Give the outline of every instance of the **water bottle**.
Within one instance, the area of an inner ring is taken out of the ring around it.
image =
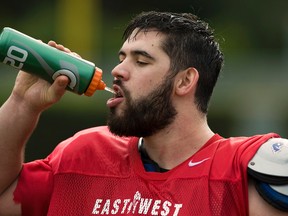
[[[0,62],[6,64],[23,71],[34,74],[51,83],[60,75],[66,75],[70,80],[67,90],[71,91],[80,95],[92,96],[96,90],[105,90],[114,93],[113,89],[108,88],[102,80],[102,69],[95,67],[94,63],[80,58],[52,47],[42,42],[9,27],[4,27],[0,35]]]

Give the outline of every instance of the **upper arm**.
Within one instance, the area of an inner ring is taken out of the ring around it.
[[[277,216],[288,216],[288,212],[281,211],[275,208],[267,202],[260,196],[255,187],[254,182],[252,179],[249,179],[249,185],[248,190],[249,198],[248,196],[249,202],[249,215],[252,216],[272,216],[270,215]]]
[[[5,190],[0,196],[0,215],[11,215],[15,216],[17,215],[21,215],[21,204],[14,201],[14,196],[13,194],[16,188],[17,184],[18,181],[16,179],[10,186],[10,187]]]

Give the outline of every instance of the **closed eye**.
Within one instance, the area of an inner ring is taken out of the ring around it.
[[[137,61],[137,64],[143,66],[149,64],[147,62],[139,61]]]

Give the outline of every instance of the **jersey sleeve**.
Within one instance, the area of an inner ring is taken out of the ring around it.
[[[18,177],[18,181],[17,186],[14,192],[14,201],[21,204],[22,215],[33,216],[43,215],[47,215],[51,197],[53,190],[53,186],[55,169],[55,165],[59,164],[63,149],[68,144],[70,139],[66,139],[61,143],[56,146],[56,147],[49,156],[44,159],[37,160],[26,163],[24,163],[21,171]]]
[[[14,201],[17,203],[21,203],[22,215],[28,215],[32,216],[37,215],[46,215],[49,207],[50,198],[52,193],[53,183],[53,177],[50,165],[48,159],[38,160],[24,164],[18,179],[18,183],[15,191],[14,192]]]

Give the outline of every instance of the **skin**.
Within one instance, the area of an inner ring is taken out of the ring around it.
[[[173,83],[173,79],[166,75],[162,76],[161,72],[169,71],[169,60],[159,47],[156,47],[156,52],[158,49],[164,58],[157,59],[157,55],[149,53],[150,50],[154,51],[153,47],[157,45],[152,40],[151,47],[137,48],[139,40],[136,40],[136,48],[132,50],[125,50],[130,41],[126,42],[119,52],[119,57],[120,63],[113,71],[117,77],[114,81],[114,88],[120,90],[122,97],[111,98],[107,103],[110,108],[110,113],[107,124],[112,132],[118,135],[128,136],[145,137],[150,136],[155,133],[164,128],[171,122],[173,121],[176,114],[176,111],[171,100],[171,94]],[[138,97],[131,96],[135,93],[134,88],[138,88],[140,93],[145,93]],[[128,86],[129,83],[134,84],[133,89]],[[138,78],[144,79],[144,82],[141,86],[141,82]],[[129,80],[135,80],[136,85]],[[159,83],[154,84],[158,80],[162,81]],[[131,73],[132,70],[136,73]]]
[[[13,202],[13,195],[17,182],[17,175],[19,174],[23,160],[24,147],[27,140],[32,133],[37,124],[39,117],[42,112],[61,99],[64,93],[69,80],[64,76],[58,77],[52,85],[29,74],[20,72],[18,76],[13,90],[10,97],[2,106],[0,110],[0,134],[1,138],[0,143],[0,204],[0,215],[21,215],[21,209],[20,205]],[[173,90],[171,95],[173,103],[178,113],[174,121],[167,127],[148,137],[144,137],[145,148],[150,157],[162,167],[168,169],[172,169],[187,159],[197,151],[214,134],[208,126],[206,116],[199,111],[193,102],[197,83],[199,76],[198,71],[194,68],[188,68],[176,74]],[[116,79],[121,79],[125,87],[131,94],[132,99],[140,98],[148,94],[161,82],[168,72],[170,67],[170,58],[159,48],[164,35],[152,31],[145,33],[139,33],[136,38],[125,42],[121,48],[119,57],[120,63],[113,69],[112,74]],[[287,213],[280,212],[268,205],[256,192],[252,182],[249,183],[249,209],[250,215],[268,216],[269,215],[287,215]],[[125,97],[118,99],[109,100],[107,105],[112,106],[116,108],[116,114],[121,116],[126,107]],[[50,42],[49,44],[68,52],[63,46]],[[148,53],[152,58],[148,58],[142,53]],[[187,143],[193,143],[193,145],[187,145]]]
[[[213,134],[207,124],[206,117],[198,111],[193,102],[194,94],[199,75],[197,70],[193,68],[189,68],[180,72],[176,77],[174,83],[174,88],[172,95],[174,105],[179,112],[174,122],[164,129],[149,137],[144,137],[145,147],[150,157],[154,160],[158,162],[160,166],[167,169],[171,169],[187,159],[201,147]],[[168,56],[160,47],[160,42],[164,36],[154,31],[150,31],[145,34],[143,32],[138,34],[136,38],[125,42],[120,50],[119,58],[120,62],[112,71],[113,76],[124,81],[125,88],[131,93],[131,97],[136,99],[148,94],[164,79],[170,68],[170,60]],[[149,60],[142,55],[133,55],[137,51],[146,52],[156,60]],[[120,116],[125,106],[125,97],[122,102],[117,107],[116,113]],[[144,66],[137,63],[139,60],[148,62]],[[188,142],[193,143],[197,143],[197,145],[191,146],[184,144]],[[179,127],[179,125],[186,125],[187,127]],[[165,145],[159,145],[159,143],[165,143]],[[134,38],[132,34],[131,38]]]
[[[130,93],[132,98],[135,99],[141,98],[141,97],[146,95],[149,90],[154,88],[166,73],[169,69],[170,61],[168,57],[160,48],[156,37],[151,37],[149,33],[146,37],[142,32],[137,38],[137,40],[133,39],[132,38],[130,42],[126,41],[123,45],[119,52],[119,59],[120,63],[112,70],[112,74],[115,78],[120,79],[125,83],[125,87]],[[117,106],[117,115],[121,115],[121,113],[125,107],[125,101]],[[142,42],[143,38],[147,37],[152,40],[149,45],[146,45]],[[144,53],[150,54],[149,56],[145,56]],[[157,33],[156,32],[150,33],[154,35]]]

